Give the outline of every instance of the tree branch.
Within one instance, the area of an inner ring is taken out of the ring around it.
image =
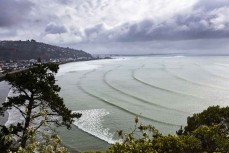
[[[20,89],[19,87],[20,91],[24,93],[25,95],[25,97],[26,95],[29,101],[30,97],[27,92],[20,87]]]
[[[18,110],[19,110],[22,115],[24,118],[25,119],[26,118],[25,115],[26,115],[20,108],[15,105],[12,106],[14,107]]]
[[[40,123],[39,126],[36,127],[35,130],[36,131],[41,127],[43,123]]]
[[[40,106],[40,102],[38,105],[35,105],[31,108],[33,109],[39,106]]]
[[[61,125],[58,121],[59,120],[49,120],[45,122],[50,123],[54,123],[58,125],[58,126],[62,126]]]
[[[34,119],[43,115],[39,113],[39,114],[32,116],[31,119]],[[51,113],[49,113],[45,115],[49,116],[60,116],[57,114]]]

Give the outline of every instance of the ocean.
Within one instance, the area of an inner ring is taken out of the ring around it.
[[[65,64],[60,66],[60,70],[56,77],[62,89],[60,93],[68,107],[74,111],[82,112],[82,118],[75,122],[73,128],[69,131],[63,129],[59,130],[63,140],[63,144],[73,149],[81,151],[100,150],[104,150],[111,144],[121,140],[115,135],[117,130],[122,130],[129,133],[134,127],[134,119],[137,114],[140,118],[141,123],[154,125],[162,134],[174,134],[182,126],[186,125],[186,120],[188,116],[201,111],[212,105],[228,106],[229,102],[229,57],[225,56],[152,56],[148,57],[142,56],[138,57],[119,57],[115,59],[82,62]]]
[[[133,57],[117,57],[113,59],[90,61],[71,63],[60,65],[60,69],[56,77],[57,82],[61,89],[60,96],[64,98],[65,104],[73,111],[82,113],[82,117],[74,122],[71,131],[64,128],[58,128],[57,131],[61,137],[63,145],[77,151],[105,150],[112,144],[121,140],[116,136],[116,130],[122,130],[128,133],[134,128],[134,119],[137,114],[141,123],[154,125],[162,134],[174,134],[181,126],[185,126],[187,117],[195,113],[201,112],[208,107],[213,105],[228,106],[229,102],[229,56],[137,56]]]

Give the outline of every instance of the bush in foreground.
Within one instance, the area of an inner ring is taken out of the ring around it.
[[[173,153],[211,153],[215,152],[220,153],[229,153],[229,143],[228,134],[227,128],[228,122],[224,121],[224,115],[218,113],[222,109],[225,111],[229,111],[229,109],[221,108],[218,106],[213,106],[199,114],[195,114],[191,117],[189,117],[189,120],[195,119],[202,120],[206,120],[205,116],[209,113],[212,115],[212,110],[218,110],[213,112],[218,116],[211,116],[213,118],[208,118],[208,122],[202,122],[198,121],[197,124],[188,122],[187,126],[184,127],[184,131],[182,128],[178,131],[177,130],[177,135],[169,135],[165,136],[159,133],[157,129],[150,125],[142,125],[139,121],[137,116],[135,119],[135,126],[133,130],[129,134],[124,134],[123,131],[118,131],[118,135],[123,139],[123,143],[117,143],[111,146],[106,152],[109,153]],[[35,136],[31,136],[28,141],[27,140],[28,144],[25,148],[19,147],[16,153],[30,153],[34,152],[47,153],[68,153],[67,149],[61,146],[59,137],[56,135],[49,137],[47,135],[42,143],[36,141]],[[187,127],[191,126],[196,127],[187,132]],[[216,122],[215,118],[218,118],[222,121]],[[8,147],[6,143],[3,147]],[[32,130],[31,135],[34,135]]]
[[[229,122],[229,107],[221,108],[218,106],[212,106],[200,113],[194,115],[188,118],[187,124],[184,128],[177,131],[177,135],[170,135],[164,136],[157,131],[154,127],[150,126],[144,126],[138,123],[138,118],[135,119],[135,128],[132,132],[128,134],[123,134],[121,130],[119,133],[120,137],[124,138],[122,143],[117,143],[111,146],[107,151],[109,153],[122,153],[129,152],[140,153],[138,152],[147,153],[201,153],[206,152],[211,153],[215,152],[220,153],[229,153],[229,140],[228,136]],[[141,137],[136,138],[136,134],[141,135]]]

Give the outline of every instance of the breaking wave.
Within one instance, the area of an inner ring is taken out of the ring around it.
[[[111,144],[113,144],[116,142],[122,141],[120,140],[116,140],[112,137],[114,137],[114,133],[110,132],[110,129],[108,128],[103,127],[103,121],[104,117],[108,115],[110,113],[104,109],[93,109],[91,110],[86,110],[72,111],[75,113],[82,113],[82,116],[77,120],[73,123],[76,126],[80,129],[94,136]]]

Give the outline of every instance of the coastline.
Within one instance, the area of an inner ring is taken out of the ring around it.
[[[4,101],[5,103],[6,98],[8,95],[10,88],[10,86],[4,81],[0,81],[0,107]],[[0,125],[4,125],[7,121],[8,119],[8,114],[9,113],[5,112],[4,116],[0,116]]]
[[[10,86],[4,81],[5,74],[0,74],[0,105],[1,107],[3,102],[4,103],[7,97],[10,90]],[[7,122],[9,115],[7,111],[4,114],[4,116],[0,116],[0,125],[4,125]],[[77,62],[86,61],[93,61],[91,60],[80,60],[82,61],[78,61],[64,62],[58,63],[59,65],[63,65],[69,63]],[[27,68],[25,69],[17,70],[9,72],[9,74],[13,74],[27,69]],[[93,59],[96,60],[102,60],[100,59]]]

